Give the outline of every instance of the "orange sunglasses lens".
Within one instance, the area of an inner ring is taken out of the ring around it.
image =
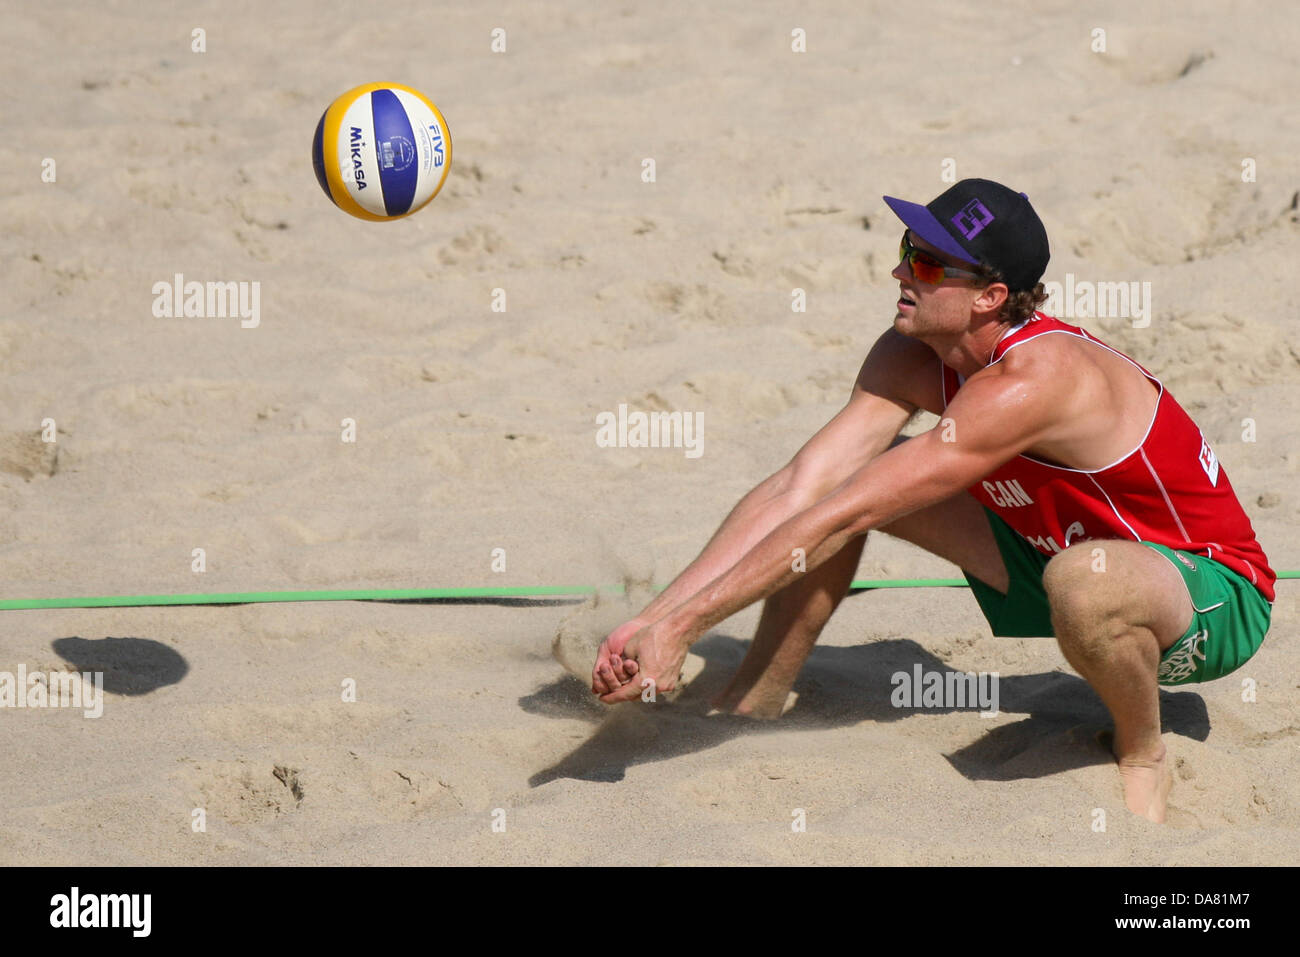
[[[908,243],[906,235],[900,240],[899,255],[899,262],[908,259],[913,276],[916,280],[928,284],[939,285],[945,277],[945,268],[942,263]]]

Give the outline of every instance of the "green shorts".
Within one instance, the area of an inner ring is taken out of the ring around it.
[[[1162,685],[1180,685],[1212,680],[1229,674],[1249,660],[1261,645],[1270,623],[1271,606],[1249,580],[1209,558],[1150,542],[1141,542],[1164,555],[1183,576],[1195,612],[1187,632],[1165,652],[1159,665],[1158,682]],[[1047,597],[1041,581],[1048,559],[990,509],[984,508],[1009,575],[1010,587],[1006,596],[967,572],[963,572],[995,637],[1054,637]]]

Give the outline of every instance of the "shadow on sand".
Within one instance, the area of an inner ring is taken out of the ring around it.
[[[591,737],[555,764],[535,773],[528,782],[533,788],[560,778],[607,782],[621,781],[629,767],[707,750],[741,734],[759,735],[776,731],[848,727],[863,721],[891,722],[904,720],[922,710],[933,715],[958,708],[896,709],[891,703],[894,672],[911,673],[914,665],[943,674],[953,671],[914,641],[895,638],[847,648],[818,647],[813,650],[794,689],[800,696],[794,708],[778,721],[759,721],[727,715],[708,716],[709,700],[725,687],[749,646],[749,642],[714,633],[691,647],[705,662],[704,670],[677,697],[650,705],[634,702],[611,707],[601,704],[583,682],[568,674],[520,699],[519,704],[528,713],[589,720],[596,727]],[[962,774],[971,780],[1004,780],[1042,776],[1114,760],[1096,735],[1111,724],[1107,711],[1090,687],[1079,677],[1058,671],[1029,675],[1004,675],[999,678],[999,710],[1005,714],[1026,716],[1008,724],[1005,716],[989,723],[987,733],[945,758]],[[1202,697],[1194,693],[1160,691],[1163,731],[1203,741],[1209,734],[1209,716]],[[1050,740],[1061,746],[1035,752],[1034,760],[1021,762],[1016,758]]]
[[[189,667],[183,656],[170,646],[156,640],[134,637],[90,639],[73,636],[52,641],[52,649],[78,672],[103,672],[103,691],[121,695],[144,695],[166,685],[178,683],[188,673]]]

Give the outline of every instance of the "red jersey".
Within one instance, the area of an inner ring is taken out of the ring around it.
[[[1271,604],[1274,600],[1275,576],[1223,468],[1197,425],[1154,376],[1137,363],[1080,328],[1038,312],[1033,317],[1008,330],[996,346],[988,365],[996,364],[1008,352],[1044,334],[1066,334],[1091,342],[1129,361],[1159,389],[1156,412],[1140,445],[1101,469],[1083,470],[1054,465],[1021,453],[968,489],[971,494],[1044,554],[1051,555],[1076,542],[1094,539],[1148,541],[1208,557],[1249,579]],[[941,368],[944,407],[966,379],[945,364]]]

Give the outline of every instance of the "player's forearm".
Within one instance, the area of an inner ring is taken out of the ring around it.
[[[774,529],[813,503],[816,493],[792,484],[789,469],[783,469],[762,482],[741,499],[726,518],[697,558],[658,596],[636,617],[647,622],[656,621],[733,567],[748,552]]]
[[[710,628],[751,604],[770,595],[812,571],[839,552],[852,538],[865,532],[861,517],[841,500],[823,500],[785,520],[758,542],[724,573],[675,606],[663,616],[690,644]]]
[[[949,498],[995,467],[987,463],[1005,461],[1011,454],[997,448],[978,457],[940,438],[933,430],[872,461],[835,490],[776,527],[721,576],[672,609],[659,621],[689,644],[713,626],[756,601],[763,599],[811,572],[842,550],[850,541],[916,510]]]

